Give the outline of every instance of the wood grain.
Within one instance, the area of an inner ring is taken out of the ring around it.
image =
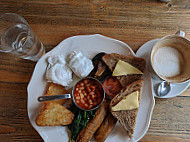
[[[173,34],[178,30],[182,30],[186,32],[186,37],[190,39],[190,4],[189,0],[173,0],[169,3],[161,3],[156,0],[32,0],[28,1],[22,0],[0,0],[0,14],[8,12],[16,13],[24,17],[28,22],[33,30],[41,40],[46,48],[46,53],[54,47],[62,40],[75,35],[102,34],[122,41],[126,43],[135,51],[143,44],[148,41],[155,38],[160,38],[169,34]],[[30,141],[34,142],[43,140],[32,127],[28,119],[27,110],[27,93],[26,89],[36,63],[26,60],[20,59],[8,54],[0,53],[0,125],[7,127],[7,130],[4,129],[0,131],[5,134],[0,134],[0,141],[6,142],[13,141]],[[190,102],[190,88],[177,97],[169,99],[157,99],[149,129],[146,135],[142,138],[141,142],[150,141],[190,141]]]
[[[190,91],[188,88],[188,90],[178,97],[167,99],[156,99],[156,103],[150,126],[151,129],[148,130],[148,135],[157,136],[155,140],[156,140],[158,136],[162,136],[164,141],[165,138],[164,137],[169,137],[174,140],[175,140],[176,135],[178,139],[176,139],[177,141],[182,141],[190,139],[190,132],[189,130],[190,126],[190,122],[189,117],[190,119],[190,113],[187,112],[190,111],[190,106],[189,99]],[[146,140],[146,135],[144,139]]]
[[[11,133],[16,131],[17,130],[13,127],[2,125],[0,125],[0,134],[2,134]]]

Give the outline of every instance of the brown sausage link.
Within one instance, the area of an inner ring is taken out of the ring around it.
[[[113,117],[111,113],[109,111],[109,114],[105,119],[101,125],[100,127],[95,134],[95,135],[94,137],[97,142],[104,142],[115,126],[116,122],[117,124],[117,119]]]
[[[76,142],[89,142],[93,135],[99,127],[103,121],[106,116],[108,112],[108,104],[105,100],[102,105],[101,104],[100,108],[98,108],[93,119],[91,120],[90,121],[87,125],[86,128],[83,129],[79,134],[76,140]]]

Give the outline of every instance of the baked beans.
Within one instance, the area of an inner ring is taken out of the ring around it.
[[[77,105],[82,108],[88,110],[88,109],[92,109],[99,105],[102,102],[103,96],[104,98],[103,93],[104,93],[102,88],[100,84],[95,80],[88,78],[86,79],[85,79],[77,83],[76,87],[74,91],[74,98]]]

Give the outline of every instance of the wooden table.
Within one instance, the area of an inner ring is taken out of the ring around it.
[[[144,43],[155,38],[160,38],[169,34],[173,34],[178,30],[182,30],[186,32],[186,37],[190,39],[190,4],[188,0],[174,0],[169,3],[161,3],[155,0],[84,0],[32,0],[28,1],[22,0],[12,0],[8,1],[4,0],[0,0],[0,14],[8,12],[16,13],[24,17],[29,23],[34,31],[42,41],[48,51],[55,47],[59,42],[68,37],[76,35],[92,34],[99,33],[122,41],[126,43],[135,51]],[[0,53],[0,141],[6,142],[7,141],[42,141],[41,138],[31,125],[28,119],[27,112],[27,86],[35,66],[34,62],[29,61],[17,58],[11,55]],[[177,97],[169,99],[156,99],[156,103],[152,117],[150,127],[147,133],[140,141],[190,141],[190,88]]]

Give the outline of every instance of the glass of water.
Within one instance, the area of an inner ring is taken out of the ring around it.
[[[45,54],[45,50],[42,43],[31,29],[29,25],[26,20],[22,17],[14,13],[6,13],[0,16],[0,51],[2,52],[11,53],[21,58],[30,60],[35,61],[36,61],[42,56]]]

